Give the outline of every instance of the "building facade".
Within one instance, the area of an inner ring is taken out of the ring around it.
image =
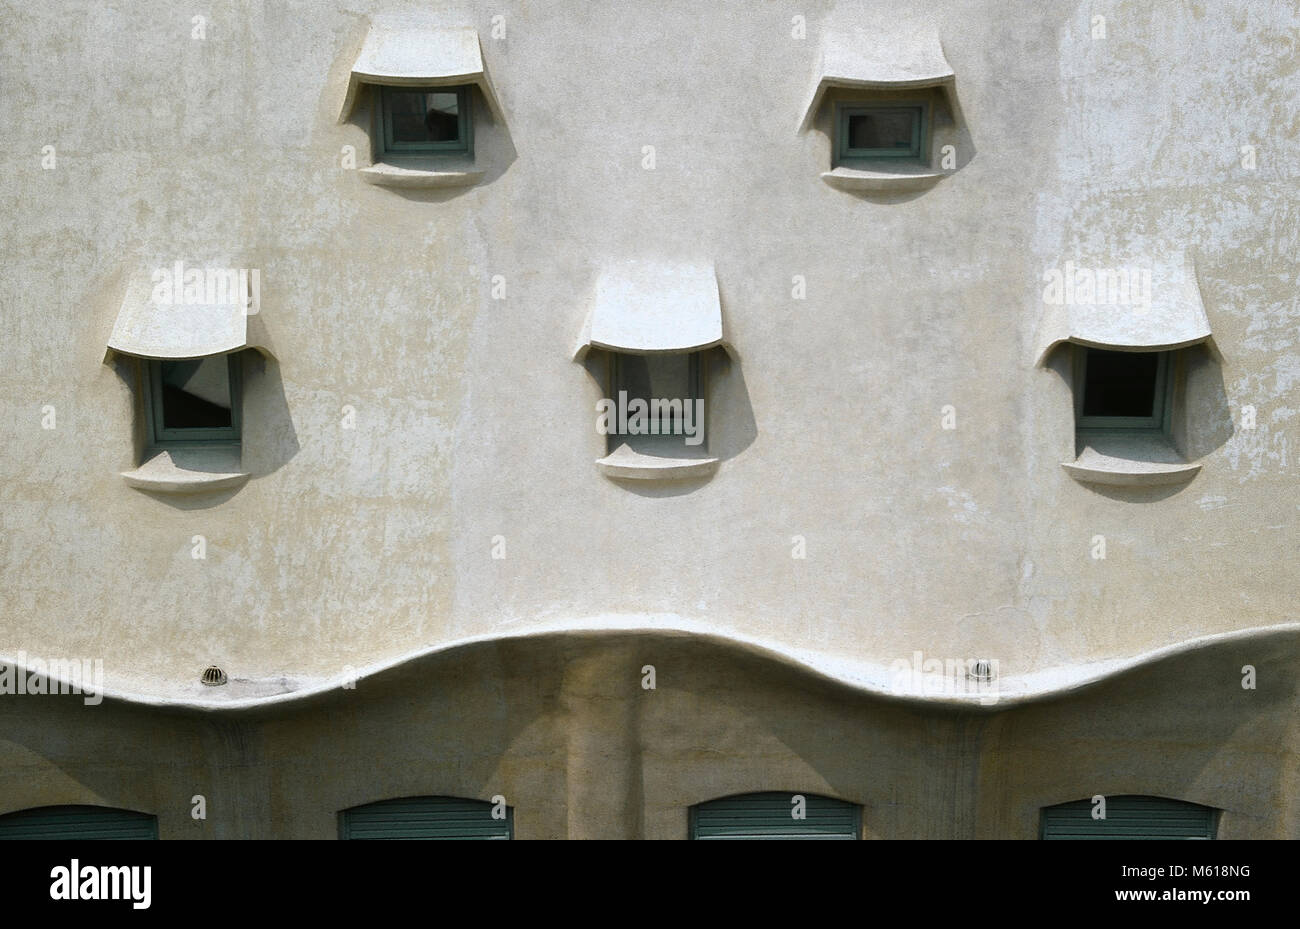
[[[405,833],[527,838],[702,838],[782,833],[871,838],[1040,838],[1091,832],[1300,838],[1297,390],[1300,385],[1300,158],[1294,3],[1048,3],[1009,12],[1002,2],[611,3],[214,3],[201,13],[150,0],[116,8],[92,3],[0,5],[5,332],[0,729],[0,835],[140,831],[166,838],[333,838]]]

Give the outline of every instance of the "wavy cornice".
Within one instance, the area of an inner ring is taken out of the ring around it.
[[[1205,635],[1124,657],[1062,665],[996,680],[996,685],[971,682],[951,686],[943,675],[904,673],[899,666],[840,658],[817,652],[789,648],[774,640],[740,635],[677,617],[642,616],[603,617],[577,622],[538,625],[512,633],[466,637],[420,649],[348,673],[303,681],[286,679],[233,680],[219,689],[192,685],[202,692],[171,696],[107,687],[96,693],[104,700],[157,709],[211,713],[237,713],[306,703],[354,691],[349,687],[425,661],[484,646],[555,638],[634,637],[689,637],[727,649],[753,655],[870,698],[906,703],[921,708],[954,708],[990,712],[1065,697],[1127,673],[1184,655],[1221,646],[1300,636],[1300,623],[1287,623]],[[32,666],[0,655],[0,665],[18,667],[31,676]],[[55,675],[44,675],[61,688],[73,682]],[[289,689],[266,693],[277,685]]]

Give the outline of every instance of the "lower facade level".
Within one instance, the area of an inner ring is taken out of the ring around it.
[[[1300,680],[1295,635],[1211,644],[1033,704],[958,709],[864,693],[761,654],[685,635],[577,633],[473,645],[412,661],[339,690],[263,708],[177,709],[111,698],[89,706],[77,695],[0,696],[0,837],[58,835],[178,839],[491,838],[913,838],[917,839],[1155,837],[1300,839]]]

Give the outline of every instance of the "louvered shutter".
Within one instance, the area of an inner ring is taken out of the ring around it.
[[[381,801],[348,809],[339,814],[341,839],[511,839],[513,832],[513,810],[507,806],[505,819],[493,819],[492,814],[493,804],[486,801],[446,797],[412,797]]]
[[[1211,839],[1215,837],[1218,811],[1210,807],[1167,798],[1140,796],[1106,796],[1106,819],[1094,819],[1092,815],[1093,805],[1090,800],[1080,800],[1045,808],[1042,812],[1041,837],[1045,839]]]
[[[80,805],[42,807],[18,811],[0,816],[0,839],[158,839],[157,818],[153,815],[122,809]]]
[[[786,792],[767,792],[727,797],[699,804],[691,809],[691,838],[699,839],[858,839],[860,829],[860,807],[844,801],[810,794],[801,794],[805,799],[805,819],[796,819],[792,816],[795,806],[792,800],[798,794]]]

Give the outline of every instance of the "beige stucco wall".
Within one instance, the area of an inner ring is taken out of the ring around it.
[[[10,361],[5,367],[5,652],[103,655],[110,680],[156,693],[216,662],[240,678],[325,676],[451,638],[605,614],[666,613],[866,662],[924,652],[996,655],[1007,673],[1150,649],[1199,634],[1273,624],[1293,618],[1295,525],[1294,399],[1296,101],[1280,42],[1296,22],[1287,4],[1115,6],[1105,40],[1091,40],[1088,5],[1049,4],[1009,18],[998,4],[917,4],[943,38],[976,157],[934,189],[899,203],[870,201],[826,187],[827,135],[795,133],[814,78],[821,31],[909,18],[893,4],[806,4],[808,38],[793,40],[787,10],[669,3],[646,8],[441,4],[439,19],[478,27],[509,125],[476,131],[479,155],[509,163],[491,182],[456,193],[404,194],[363,184],[339,163],[342,146],[369,147],[363,125],[335,123],[364,17],[322,4],[213,5],[204,40],[192,40],[189,12],[143,2],[111,11],[96,5],[6,5],[6,29],[4,299]],[[1193,249],[1223,365],[1221,397],[1197,409],[1207,453],[1202,474],[1173,495],[1105,494],[1073,482],[1059,467],[1073,449],[1068,385],[1029,363],[1045,267]],[[126,487],[117,473],[134,465],[132,390],[101,357],[129,272],[221,254],[262,270],[263,313],[280,361],[248,379],[244,451],[255,480],[211,506],[152,498]],[[739,363],[721,377],[711,414],[719,474],[676,495],[615,484],[596,473],[595,384],[569,357],[600,266],[638,256],[714,262]],[[1247,402],[1259,410],[1254,432],[1229,424]],[[1258,146],[1258,170],[1238,166],[1241,144]],[[808,299],[789,299],[794,274],[806,276]],[[1095,534],[1110,542],[1104,563],[1089,557]],[[957,429],[940,429],[942,405],[957,407]],[[504,275],[508,299],[491,300],[490,277]],[[807,560],[791,559],[791,536],[807,538]],[[506,39],[491,38],[491,16],[504,10]],[[193,535],[207,537],[207,560],[190,558]],[[57,408],[57,429],[41,429],[42,405]],[[57,146],[57,169],[40,168],[45,144]],[[489,557],[494,535],[506,537],[506,560]],[[656,147],[656,169],[642,169],[642,145]]]
[[[754,787],[820,788],[865,803],[870,835],[1030,834],[1037,805],[1097,793],[1100,773],[1165,776],[1134,720],[1165,720],[1188,760],[1168,774],[1171,795],[1225,807],[1224,835],[1296,834],[1293,704],[1286,688],[1241,704],[1240,672],[1259,630],[1295,623],[1297,522],[1297,131],[1293,3],[1052,3],[1007,10],[1004,2],[612,3],[209,3],[204,39],[192,38],[194,10],[144,0],[129,5],[0,3],[1,297],[7,360],[0,370],[0,655],[103,658],[107,687],[133,700],[208,702],[325,687],[367,667],[381,693],[333,707],[170,715],[113,700],[93,711],[48,698],[2,707],[22,733],[6,744],[6,809],[83,795],[159,809],[165,835],[187,831],[189,794],[248,787],[243,805],[210,821],[211,834],[332,835],[332,810],[413,789],[538,798],[517,810],[519,835],[679,834],[683,805],[743,787],[744,761],[763,761]],[[1074,263],[1118,267],[1190,252],[1221,361],[1194,353],[1180,438],[1205,465],[1185,487],[1105,491],[1076,483],[1059,466],[1075,454],[1069,374],[1062,358],[1034,367],[1044,269]],[[118,473],[138,464],[137,395],[130,364],[103,358],[129,276],[180,260],[197,267],[214,258],[262,271],[262,315],[276,359],[250,362],[245,382],[243,488],[204,498],[166,498],[129,489]],[[600,269],[628,258],[714,265],[735,360],[714,372],[709,447],[723,462],[711,479],[660,487],[613,482],[597,472],[596,382],[571,356]],[[402,192],[366,184],[342,163],[345,145],[369,160],[365,113],[336,120],[370,14],[403,10],[477,29],[506,120],[474,129],[485,182],[456,191]],[[935,28],[955,75],[962,121],[959,171],[916,196],[869,199],[829,188],[827,118],[798,134],[827,31]],[[972,716],[874,699],[890,663],[913,655],[996,658],[1005,682],[1041,697],[1146,660],[1153,652],[1232,633],[1234,701],[1207,708],[1163,672],[1137,671],[1076,699]],[[578,626],[676,628],[795,655],[802,666],[737,662],[735,690],[715,681],[659,692],[655,706],[603,698],[608,662],[638,664],[624,634],[575,652],[520,640],[422,659],[418,684],[398,688],[408,656],[448,645]],[[573,759],[600,753],[635,718],[637,735],[610,747],[617,795],[573,775]],[[934,822],[917,811],[961,780],[974,804]],[[1231,749],[1217,754],[1191,721],[1212,710]],[[93,738],[137,767],[93,768]],[[233,678],[224,694],[195,683],[210,663]],[[43,741],[50,715],[78,739]],[[1106,38],[1092,38],[1092,13],[1105,12]],[[793,276],[806,278],[807,299],[791,299]],[[943,406],[955,406],[957,428],[941,429]],[[946,761],[927,782],[930,749]],[[1252,752],[1274,753],[1257,775]]]

